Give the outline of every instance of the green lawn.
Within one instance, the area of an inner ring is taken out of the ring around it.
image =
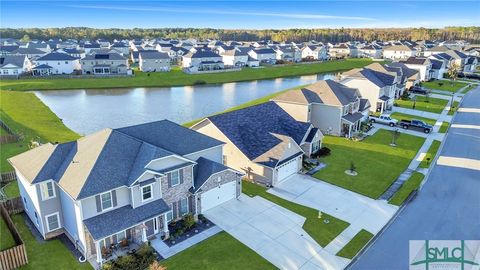
[[[3,127],[0,127],[0,136],[6,135],[10,135],[9,134]]]
[[[306,218],[303,228],[320,246],[325,247],[345,229],[349,226],[349,223],[324,213],[319,219],[319,211],[302,205],[297,204],[268,193],[264,187],[254,183],[243,181],[242,184],[242,192],[252,197],[255,196],[260,196],[277,204],[278,205],[298,214]],[[328,223],[323,222],[328,219]]]
[[[339,256],[346,258],[351,259],[367,244],[374,235],[366,230],[363,229],[353,237],[348,244],[344,246],[336,255]]]
[[[441,133],[447,133],[448,129],[450,125],[448,122],[442,122],[442,125],[440,127],[438,132]]]
[[[423,144],[425,139],[420,137],[405,134],[401,134],[396,141],[397,146],[393,147],[389,145],[392,140],[392,132],[381,129],[372,136],[368,137],[362,141],[355,141],[346,139],[342,137],[326,136],[323,141],[323,145],[331,149],[331,155],[320,159],[328,165],[314,175],[314,177],[327,182],[353,191],[375,199],[377,199],[407,167],[418,151]],[[345,170],[348,170],[353,160],[358,176],[352,176],[345,174]]]
[[[336,72],[365,66],[373,62],[369,59],[348,59],[345,60],[311,64],[295,64],[284,66],[274,66],[262,68],[244,68],[242,71],[207,74],[186,74],[177,69],[169,72],[148,73],[136,72],[134,77],[99,78],[77,79],[54,78],[40,79],[4,80],[0,81],[0,89],[9,90],[31,90],[66,89],[99,88],[142,87],[164,87],[190,85],[209,83],[221,83],[239,81],[244,81],[312,74],[330,72]]]
[[[415,109],[416,110],[424,111],[428,112],[437,113],[441,113],[447,104],[448,100],[433,98],[427,98],[423,96],[416,96]],[[400,107],[404,108],[413,109],[413,105],[414,103],[413,99],[405,100],[400,99],[395,101],[399,108]]]
[[[29,144],[32,139],[42,142],[64,142],[78,139],[79,135],[67,128],[55,114],[32,93],[5,91],[0,91],[0,117],[15,133],[22,134],[25,138],[23,141],[15,143],[5,144],[2,145],[1,157],[0,161],[1,165],[1,172],[12,171],[11,165],[5,160],[8,158],[28,150]]]
[[[476,84],[470,84],[466,89],[461,92],[464,94],[465,94],[474,89],[479,86]]]
[[[455,92],[464,87],[468,85],[467,83],[451,81],[439,80],[434,80],[436,81],[426,82],[422,82],[422,86],[429,89],[443,90],[444,91]]]
[[[0,215],[0,251],[8,249],[15,246],[17,244],[16,243],[11,233],[10,232],[4,219]]]
[[[72,269],[92,269],[89,263],[80,264],[70,251],[58,240],[51,240],[40,243],[36,240],[25,223],[23,215],[18,214],[13,216],[12,219],[22,238],[26,246],[28,259],[29,263],[25,266],[19,269]]]
[[[243,269],[259,270],[276,269],[276,267],[249,248],[225,232],[221,232],[165,260],[160,263],[169,270],[181,269],[198,270],[221,270],[228,269],[245,270]]]
[[[419,165],[420,168],[428,168],[431,164],[433,160],[436,155],[441,144],[441,142],[436,140],[433,140],[433,141],[427,152],[422,161]],[[428,157],[431,160],[427,161]]]
[[[458,101],[454,101],[452,108],[448,111],[448,115],[452,115],[456,112],[454,111],[457,111],[459,104],[459,102]]]
[[[20,196],[19,188],[18,185],[17,181],[13,181],[4,186],[3,189],[4,192],[8,199],[9,198],[15,198]]]
[[[423,121],[428,124],[434,126],[436,122],[436,120],[428,118],[421,117],[413,115],[396,112],[395,112],[391,114],[391,117],[400,121],[403,120],[410,120],[414,119]]]
[[[420,173],[416,172],[415,171],[412,175],[401,187],[394,195],[389,201],[390,204],[396,205],[398,206],[402,204],[414,190],[418,188],[424,177],[424,175]]]

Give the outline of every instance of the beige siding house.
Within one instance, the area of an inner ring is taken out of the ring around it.
[[[154,51],[141,51],[139,54],[139,67],[142,72],[163,72],[170,71],[170,58],[167,53],[160,52]]]

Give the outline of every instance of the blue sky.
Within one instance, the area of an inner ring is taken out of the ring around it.
[[[480,25],[480,1],[319,1],[224,1],[137,1],[133,0],[127,1],[44,1],[0,0],[0,27],[51,27],[82,26],[100,28],[134,28],[191,27],[201,28],[254,29],[307,28],[372,27],[426,27],[465,26]]]

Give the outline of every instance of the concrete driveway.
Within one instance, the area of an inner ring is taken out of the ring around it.
[[[381,200],[376,200],[313,178],[306,175],[295,174],[284,181],[275,187],[268,190],[268,192],[293,202],[313,208],[334,216],[350,223],[352,228],[356,228],[358,230],[365,229],[375,235],[391,218],[397,210],[399,208],[389,204],[385,201]]]
[[[316,243],[302,228],[305,218],[275,204],[258,196],[251,198],[243,194],[236,200],[232,200],[205,212],[204,215],[228,233],[266,259],[280,269],[343,269],[349,262],[349,260],[332,255]]]

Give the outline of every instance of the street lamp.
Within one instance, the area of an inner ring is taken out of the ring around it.
[[[413,99],[413,103],[412,108],[415,109],[416,105],[416,96],[414,96]]]

